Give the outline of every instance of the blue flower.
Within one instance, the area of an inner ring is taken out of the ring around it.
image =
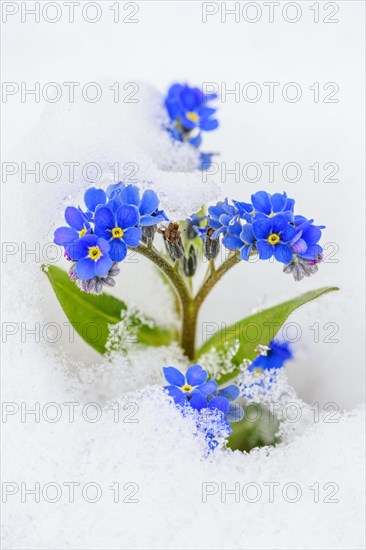
[[[257,219],[271,217],[279,213],[284,213],[289,221],[293,221],[293,212],[295,201],[292,199],[288,198],[286,193],[276,193],[272,195],[265,191],[259,191],[251,196],[251,198],[255,213],[255,218]]]
[[[225,415],[226,420],[229,422],[239,422],[244,416],[244,411],[242,407],[237,403],[232,403],[240,396],[240,389],[236,384],[232,384],[216,391],[213,398],[209,402],[209,408],[217,408],[222,411]]]
[[[126,185],[121,182],[112,186],[107,189],[107,193],[109,196],[109,201],[107,205],[110,208],[115,212],[121,205],[132,205],[137,207],[140,216],[139,225],[142,226],[148,226],[155,225],[163,221],[167,221],[168,219],[164,211],[158,209],[159,203],[159,199],[156,193],[152,190],[145,190],[141,198],[140,197],[140,191],[138,187],[132,184]]]
[[[106,240],[95,235],[88,234],[81,238],[66,249],[68,254],[72,260],[76,261],[75,269],[77,275],[80,279],[87,280],[91,279],[96,276],[102,277],[106,275],[112,266],[112,260],[109,254],[110,246]]]
[[[297,255],[306,260],[315,260],[322,254],[323,250],[321,246],[317,244],[322,235],[322,230],[326,226],[317,226],[313,225],[313,220],[309,220],[302,216],[295,216],[294,221],[294,225],[296,229],[296,234],[293,238],[290,243],[291,248]]]
[[[217,383],[213,380],[206,381],[209,374],[199,365],[191,365],[188,369],[185,375],[174,367],[164,367],[163,370],[165,378],[169,385],[164,387],[177,405],[183,405],[188,404],[193,408],[199,410],[207,407],[207,396],[216,391],[217,387]]]
[[[242,226],[239,221],[235,221],[237,222],[232,223],[229,230],[226,234],[222,240],[223,245],[230,250],[240,250],[240,258],[243,260],[248,260],[255,244],[255,237],[253,231],[253,227],[251,223],[246,223]]]
[[[87,190],[84,195],[84,201],[90,214],[93,214],[96,210],[98,206],[103,205],[107,202],[107,197],[105,191],[102,189],[98,189],[93,187]]]
[[[199,168],[202,170],[206,170],[210,168],[212,164],[212,158],[218,153],[205,153],[201,152],[200,155],[200,164]]]
[[[215,94],[206,95],[198,88],[191,87],[186,84],[180,84],[176,83],[169,88],[165,103],[170,119],[177,124],[176,129],[178,131],[186,132],[198,128],[204,131],[212,131],[218,127],[218,121],[212,117],[217,110],[206,105],[208,101],[217,97]]]
[[[268,347],[264,347],[263,352],[252,362],[248,368],[249,371],[258,370],[256,369],[265,370],[278,369],[283,367],[284,363],[289,360],[292,359],[293,355],[288,343],[286,342],[281,342],[273,340],[269,343]]]
[[[54,240],[55,244],[63,246],[66,248],[68,244],[74,243],[86,234],[91,232],[90,224],[85,214],[78,208],[68,206],[65,211],[65,219],[69,226],[69,227],[64,226],[56,229],[54,233]]]
[[[137,207],[127,204],[122,204],[114,214],[108,206],[99,207],[95,213],[95,233],[107,241],[109,241],[110,247],[109,255],[114,262],[118,262],[123,261],[127,254],[127,247],[137,247],[142,237],[142,229],[134,226],[139,225],[140,219]]]
[[[253,234],[257,240],[256,245],[259,256],[259,258],[265,260],[270,258],[274,255],[275,259],[278,261],[286,264],[290,262],[293,256],[293,253],[289,244],[296,234],[296,230],[294,226],[289,224],[286,215],[282,214],[278,214],[273,217],[260,219],[253,222]]]
[[[235,206],[229,204],[227,197],[224,201],[220,201],[215,205],[208,208],[209,219],[208,220],[208,226],[215,230],[211,237],[214,240],[219,234],[227,232],[230,225],[234,224],[238,216],[238,212]]]

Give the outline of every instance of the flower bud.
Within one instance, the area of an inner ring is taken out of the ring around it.
[[[150,226],[146,226],[142,227],[142,241],[146,244],[152,243],[155,236],[155,234],[157,230],[157,225],[154,225]]]
[[[184,246],[183,242],[181,238],[181,232],[179,229],[179,224],[175,222],[170,222],[167,228],[158,230],[162,233],[167,251],[169,255],[173,260],[177,260],[181,259],[184,255]]]
[[[188,257],[183,257],[183,268],[184,272],[187,277],[191,277],[195,274],[197,266],[197,256],[196,251],[193,245],[191,245],[189,249]]]
[[[214,229],[208,226],[206,231],[206,235],[205,239],[203,243],[203,251],[206,258],[210,260],[214,260],[218,255],[220,250],[220,246],[219,237],[215,238],[216,239],[211,239],[211,235],[214,233]]]

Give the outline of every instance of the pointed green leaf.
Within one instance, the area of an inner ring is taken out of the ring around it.
[[[232,372],[224,374],[220,379],[220,384],[225,382],[237,375],[240,371],[239,366],[244,359],[253,360],[257,354],[255,351],[258,345],[266,345],[270,342],[292,312],[304,304],[317,298],[322,295],[339,289],[335,287],[325,287],[320,289],[308,292],[298,297],[250,316],[214,334],[200,349],[197,353],[197,358],[213,348],[217,349],[221,349],[226,342],[235,341],[235,340],[240,342],[239,348],[232,360],[233,365],[238,366]]]
[[[157,327],[152,323],[144,323],[134,314],[128,318],[127,305],[120,300],[108,294],[94,295],[82,292],[70,279],[66,272],[55,266],[42,266],[43,270],[47,275],[58,300],[68,319],[78,334],[90,345],[100,353],[105,353],[107,340],[110,334],[110,325],[114,325],[120,322],[125,315],[128,319],[128,334],[130,341],[134,338],[138,343],[153,346],[169,345],[174,338],[174,331],[170,329]]]

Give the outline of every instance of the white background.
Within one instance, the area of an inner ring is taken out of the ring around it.
[[[322,264],[318,275],[299,284],[281,273],[281,266],[265,262],[237,267],[214,292],[202,312],[201,319],[216,322],[232,322],[247,315],[256,307],[282,301],[304,291],[328,285],[338,285],[341,290],[306,306],[293,319],[302,326],[302,337],[296,347],[297,359],[290,367],[290,374],[300,395],[308,400],[334,401],[347,408],[362,402],[364,398],[363,258],[364,254],[363,105],[364,81],[363,68],[364,2],[339,2],[338,23],[327,24],[322,21],[329,13],[320,2],[320,23],[314,23],[314,11],[310,10],[311,2],[300,2],[302,16],[297,23],[286,22],[282,15],[283,2],[276,10],[274,23],[269,22],[268,10],[262,2],[256,2],[263,14],[257,23],[247,23],[242,16],[237,24],[231,15],[222,23],[220,11],[202,23],[202,2],[150,2],[138,2],[137,24],[113,23],[112,2],[99,2],[103,17],[94,25],[83,20],[79,8],[75,8],[75,23],[68,23],[68,9],[59,2],[62,12],[61,20],[53,25],[44,21],[35,24],[31,15],[22,23],[18,12],[3,25],[3,80],[20,83],[77,81],[83,83],[107,78],[116,81],[144,80],[164,92],[172,81],[187,81],[194,86],[213,81],[232,90],[238,81],[241,89],[248,82],[258,82],[263,94],[259,102],[235,101],[232,94],[219,104],[220,129],[205,138],[205,150],[221,151],[218,162],[226,162],[229,169],[238,163],[256,162],[263,167],[262,177],[258,183],[238,182],[230,174],[222,186],[225,194],[241,200],[248,200],[251,193],[263,188],[272,192],[284,190],[297,200],[297,211],[325,226],[324,243],[336,243],[335,263]],[[17,159],[17,144],[35,128],[45,103],[20,102],[19,95],[10,98],[3,106],[4,161]],[[270,184],[263,162],[297,162],[302,168],[302,177],[298,183],[285,182],[277,170],[275,183]],[[314,183],[313,172],[308,168],[316,162],[339,164],[338,183]],[[285,101],[281,93],[284,84],[296,81],[302,88],[302,98],[296,103]],[[321,86],[329,82],[338,83],[337,103],[323,103],[325,93]],[[323,342],[329,332],[322,328],[327,322],[339,325],[338,343]],[[263,82],[279,82],[273,103],[268,102],[268,91]],[[87,363],[98,357],[80,341],[78,347]],[[315,344],[313,332],[309,328],[315,321],[320,325],[320,342]],[[315,104],[313,93],[308,87],[320,82],[320,102]],[[55,136],[55,140],[75,140],[75,149],[80,146],[70,127],[70,136]],[[138,293],[143,281],[138,278],[133,292]],[[50,293],[50,307],[58,307]],[[68,350],[76,357],[78,353],[74,346]],[[102,129],[107,138],[108,120]],[[6,210],[14,205],[2,204]]]

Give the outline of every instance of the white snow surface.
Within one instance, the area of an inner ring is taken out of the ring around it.
[[[10,492],[3,506],[3,547],[9,549],[98,549],[183,548],[334,549],[363,548],[364,484],[364,409],[335,415],[330,423],[323,413],[315,423],[313,411],[299,400],[303,413],[299,422],[287,422],[283,428],[284,442],[274,448],[258,448],[247,454],[221,450],[204,459],[204,441],[195,435],[192,422],[182,417],[163,393],[161,366],[172,364],[182,369],[188,367],[178,346],[149,350],[138,349],[128,357],[114,356],[111,360],[83,357],[85,348],[78,338],[69,348],[29,335],[22,341],[22,322],[28,329],[38,322],[42,329],[51,319],[62,324],[65,319],[40,268],[41,259],[15,253],[6,260],[7,275],[3,285],[4,307],[3,321],[14,323],[14,334],[4,343],[2,379],[3,415],[3,496]],[[109,117],[107,125],[103,104],[93,106],[91,118],[86,105],[60,111],[60,104],[48,113],[24,146],[28,159],[68,162],[76,159],[82,163],[92,160],[104,166],[105,184],[111,183],[106,171],[111,161],[139,161],[139,186],[150,185],[163,196],[163,207],[180,219],[216,197],[217,186],[202,183],[200,174],[189,171],[189,154],[180,156],[186,170],[166,172],[173,145],[156,141],[150,121],[145,121],[142,102],[135,106],[121,106],[125,120]],[[86,184],[80,180],[73,184],[67,182],[11,185],[5,189],[4,241],[44,245],[52,239],[52,232],[61,222],[64,206],[79,201]],[[167,320],[170,303],[159,278],[144,278],[140,304],[146,313]],[[39,483],[40,501],[23,491]],[[39,423],[31,413],[24,417],[24,410],[40,407]],[[76,483],[74,501],[69,503],[69,483]],[[120,484],[119,502],[114,502],[115,493],[109,488]],[[100,490],[99,501],[91,503],[96,487]],[[141,274],[141,265],[129,265],[126,271],[136,269]],[[275,483],[273,500],[267,483]],[[225,489],[239,492],[225,497]],[[93,422],[96,411],[101,417]],[[74,420],[69,411],[74,407]]]

